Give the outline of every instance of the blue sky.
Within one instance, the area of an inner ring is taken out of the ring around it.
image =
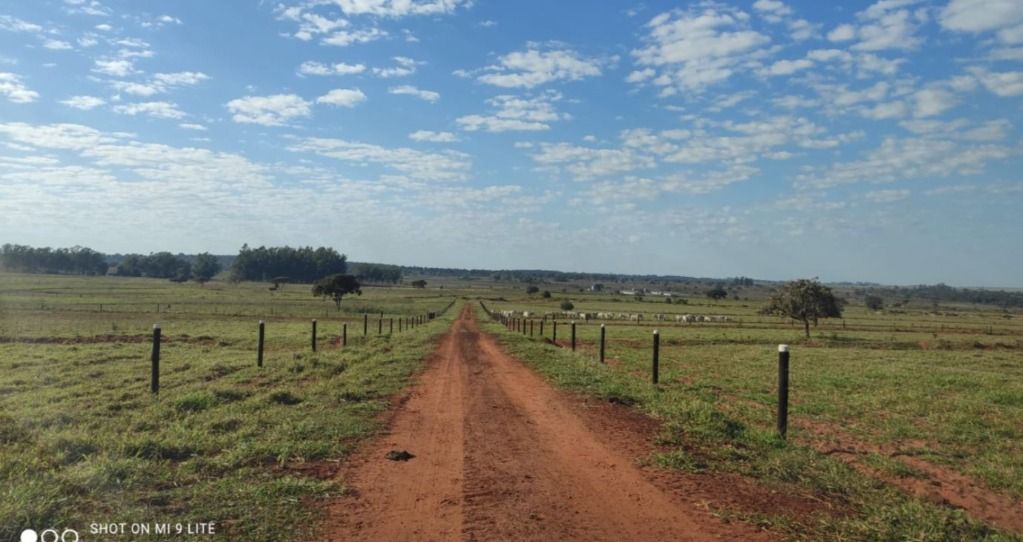
[[[784,279],[817,276],[824,280],[1023,287],[1023,185],[1019,126],[1023,116],[1023,3],[1016,0],[883,0],[876,2],[579,2],[456,0],[326,0],[267,2],[41,0],[0,6],[0,241],[39,245],[83,245],[107,252],[235,252],[243,244],[332,245],[358,261],[485,268],[531,268]]]

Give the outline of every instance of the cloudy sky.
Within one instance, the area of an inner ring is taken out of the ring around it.
[[[1018,0],[951,0],[670,2],[442,0],[291,0],[263,2],[42,0],[0,4],[0,242],[56,246],[85,245],[105,252],[202,251],[233,254],[243,244],[331,245],[359,261],[486,268],[533,268],[785,279],[811,276],[839,280],[1023,287],[1023,142],[1023,3]]]

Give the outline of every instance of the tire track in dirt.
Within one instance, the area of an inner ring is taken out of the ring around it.
[[[637,456],[627,447],[617,446],[589,428],[576,403],[519,362],[507,355],[491,337],[480,331],[467,305],[429,363],[411,397],[393,415],[390,432],[364,446],[342,472],[342,478],[353,491],[328,507],[324,540],[357,540],[769,540],[777,537],[751,525],[719,519],[708,510],[705,492],[696,499],[653,483],[635,463]],[[405,462],[388,461],[383,456],[392,449],[406,449],[417,457]]]

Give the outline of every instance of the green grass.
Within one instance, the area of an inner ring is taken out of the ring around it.
[[[746,519],[778,526],[796,538],[843,540],[1021,540],[1021,536],[996,531],[958,511],[921,501],[813,449],[809,444],[816,436],[799,421],[826,423],[874,445],[915,448],[924,442],[923,458],[970,475],[985,485],[1023,500],[1023,371],[1022,327],[1017,314],[1010,319],[995,311],[961,311],[947,323],[942,316],[919,311],[894,314],[875,314],[853,308],[847,312],[846,322],[830,322],[807,340],[797,326],[756,315],[756,303],[737,302],[679,305],[615,302],[595,296],[576,303],[577,311],[645,312],[648,318],[644,323],[608,322],[607,353],[612,365],[596,364],[599,323],[577,323],[577,353],[559,349],[505,329],[502,324],[487,323],[509,350],[561,386],[639,408],[663,421],[662,442],[675,450],[655,458],[663,466],[693,472],[734,472],[782,489],[791,484],[851,511],[850,516],[819,516],[804,524],[783,517]],[[788,443],[774,434],[778,343],[792,344],[790,430]],[[504,301],[486,300],[490,310],[557,311],[557,299],[546,302],[507,294]],[[690,325],[648,321],[654,313],[730,314],[731,322]],[[914,476],[916,472],[887,455],[866,458],[871,467],[894,476]],[[660,386],[649,385],[653,328],[661,333]],[[562,319],[558,328],[558,341],[569,341],[571,327]],[[551,337],[551,321],[546,322],[545,335]]]
[[[75,278],[0,274],[0,374],[0,540],[14,539],[23,528],[70,527],[84,533],[91,522],[217,522],[217,540],[267,540],[308,539],[316,523],[317,508],[309,504],[345,490],[334,480],[311,476],[306,465],[337,464],[357,442],[377,429],[376,415],[387,406],[387,398],[404,387],[456,314],[457,306],[436,321],[399,334],[378,336],[372,317],[369,338],[361,338],[361,321],[350,312],[337,317],[332,305],[325,321],[322,314],[323,303],[295,284],[285,297],[289,315],[266,315],[267,307],[284,305],[261,285],[181,285],[145,279]],[[361,300],[397,317],[443,309],[452,296],[408,289],[368,289]],[[155,398],[149,391],[149,329],[155,320],[162,324],[161,391]],[[267,319],[265,367],[255,367],[256,319]],[[308,316],[321,318],[319,352],[310,352]],[[343,317],[351,317],[348,347],[341,349],[334,343]],[[171,306],[156,314],[156,300]]]

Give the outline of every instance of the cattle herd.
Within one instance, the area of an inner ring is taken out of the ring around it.
[[[655,314],[608,312],[575,312],[571,311],[553,312],[549,311],[544,313],[525,311],[504,310],[499,313],[506,318],[541,318],[547,320],[553,320],[557,319],[587,321],[593,320],[608,321],[622,321],[641,322],[645,320],[658,321],[673,321],[682,323],[727,322],[732,320],[731,316],[721,315],[683,314]]]

